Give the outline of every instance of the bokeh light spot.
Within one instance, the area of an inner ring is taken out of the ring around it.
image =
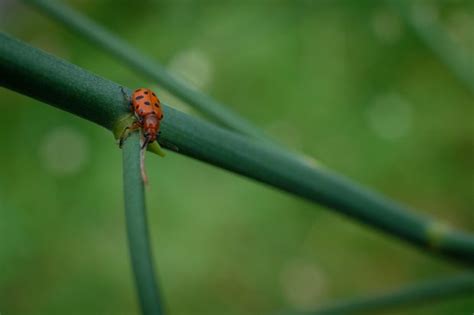
[[[393,44],[399,40],[403,31],[403,28],[399,17],[392,12],[385,9],[379,9],[373,14],[372,19],[372,26],[375,34],[378,39],[382,42]]]
[[[411,12],[413,18],[416,23],[423,25],[429,25],[438,21],[439,19],[439,10],[437,6],[433,3],[426,2],[414,2]]]
[[[283,294],[288,303],[297,310],[311,310],[321,303],[321,298],[325,295],[326,289],[326,283],[325,278],[322,272],[314,263],[307,261],[297,259],[289,262],[283,269],[280,277]]]
[[[468,53],[474,53],[474,35],[472,31],[474,28],[474,15],[470,13],[463,10],[458,9],[452,13],[449,17],[446,29],[452,40],[458,45],[468,50]],[[474,64],[474,61],[471,62]]]
[[[72,175],[78,173],[82,168],[89,157],[89,153],[88,144],[84,136],[78,131],[69,127],[59,127],[52,130],[43,137],[40,142],[39,154],[43,167],[54,175]]]
[[[367,115],[368,124],[375,134],[384,139],[391,140],[396,140],[406,135],[411,129],[413,121],[413,112],[411,104],[402,99],[400,95],[396,94],[389,94],[385,95],[377,96],[368,109],[366,113]]]
[[[207,86],[211,83],[212,79],[213,70],[211,62],[207,54],[200,50],[194,49],[190,49],[179,53],[170,61],[169,70],[177,75],[178,77],[183,79],[196,88],[205,90]]]

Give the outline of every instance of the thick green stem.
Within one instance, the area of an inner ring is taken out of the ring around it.
[[[123,173],[125,204],[125,209],[128,239],[131,259],[134,276],[139,298],[142,314],[149,315],[156,315],[163,314],[161,301],[159,297],[150,245],[145,201],[144,186],[140,172],[140,137],[138,132],[133,132],[125,141],[123,147]]]
[[[246,120],[208,96],[199,91],[192,88],[176,78],[161,65],[155,61],[145,56],[128,44],[88,18],[71,9],[64,4],[49,0],[25,0],[26,3],[32,4],[51,17],[65,25],[78,34],[84,37],[122,61],[140,74],[145,76],[161,85],[171,93],[178,96],[184,101],[219,123],[231,129],[256,138],[264,140],[268,140],[265,134]]]
[[[383,311],[409,306],[419,305],[425,303],[439,301],[443,299],[462,296],[472,296],[474,293],[474,273],[465,273],[443,279],[433,280],[408,286],[388,293],[350,299],[345,301],[336,302],[332,304],[313,311],[302,312],[290,311],[279,312],[278,314],[295,315],[337,315],[374,313],[378,314]]]
[[[162,133],[159,141],[164,147],[257,180],[319,204],[326,206],[377,229],[404,240],[424,250],[451,257],[470,264],[474,264],[474,239],[472,235],[460,232],[420,215],[415,214],[404,207],[376,193],[369,191],[341,176],[327,170],[306,163],[289,152],[276,147],[258,143],[247,138],[185,114],[164,105],[164,119],[161,128]],[[120,119],[129,114],[120,90],[120,86],[34,48],[26,44],[2,34],[0,38],[0,84],[92,121],[111,130]]]

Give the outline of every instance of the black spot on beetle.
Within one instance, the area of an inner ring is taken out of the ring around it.
[[[148,94],[148,91],[145,91],[144,94]]]
[[[149,101],[145,101],[144,104],[146,105],[150,105],[150,102]]]
[[[155,107],[159,108],[160,106],[159,107],[158,103],[154,103]]]
[[[134,99],[139,100],[145,97],[143,95],[139,95],[141,96],[138,96]]]
[[[162,114],[160,117],[160,119],[163,119],[164,115]]]
[[[156,95],[153,91],[152,94],[152,95],[156,97]]]

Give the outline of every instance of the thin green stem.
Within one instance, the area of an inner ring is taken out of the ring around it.
[[[436,5],[436,3],[423,2],[400,0],[386,0],[389,5],[405,20],[406,24],[410,26],[418,37],[451,71],[457,79],[465,85],[473,95],[474,93],[474,65],[471,58],[457,46],[442,27],[427,13],[422,11],[432,5]]]
[[[160,144],[169,149],[262,182],[313,202],[326,206],[388,234],[404,240],[423,250],[457,259],[465,263],[474,264],[474,236],[461,232],[423,216],[416,214],[407,208],[330,171],[296,158],[292,153],[276,147],[262,144],[171,108],[164,104],[163,108],[165,117],[162,122]],[[99,77],[17,40],[2,34],[0,38],[0,84],[17,91],[94,122],[111,130],[120,119],[129,114],[119,86],[110,81]]]
[[[156,82],[173,94],[224,126],[241,133],[263,140],[270,141],[262,131],[237,114],[203,93],[186,85],[182,80],[178,80],[161,65],[155,61],[145,56],[122,40],[91,20],[61,3],[49,0],[25,0],[26,3],[33,5],[52,18],[58,21],[78,34],[89,40],[102,49],[108,52],[122,61],[139,74],[144,76]]]
[[[125,209],[128,239],[131,259],[134,276],[139,298],[142,314],[149,315],[156,315],[163,314],[162,305],[159,295],[150,245],[145,200],[144,187],[140,172],[140,138],[138,132],[133,132],[125,141],[123,147],[123,173],[125,204]]]
[[[321,315],[358,314],[379,313],[382,311],[409,306],[419,305],[424,303],[440,301],[442,299],[464,296],[471,296],[474,292],[474,274],[470,272],[464,273],[442,279],[426,281],[421,283],[413,284],[388,293],[372,295],[336,302],[327,306],[311,311],[297,312],[299,311],[282,311],[277,314],[298,315]]]

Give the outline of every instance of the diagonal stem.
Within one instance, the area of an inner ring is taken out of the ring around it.
[[[346,300],[335,302],[312,311],[283,311],[276,313],[279,315],[334,315],[359,314],[378,314],[383,311],[390,310],[394,308],[400,308],[404,306],[412,306],[448,298],[467,296],[472,296],[474,293],[474,274],[471,272],[466,272],[457,275],[440,279],[425,281],[420,283],[409,285],[393,291],[382,294],[370,295],[366,297],[358,297]]]
[[[361,186],[338,174],[295,158],[294,154],[274,146],[265,145],[180,112],[165,105],[163,107],[165,118],[161,127],[162,133],[159,140],[164,147],[256,180],[310,201],[327,207],[389,235],[395,236],[415,246],[424,251],[455,259],[466,264],[474,265],[474,235],[451,228]],[[0,85],[30,96],[112,130],[117,123],[125,116],[129,116],[119,85],[113,82],[94,75],[61,59],[57,58],[0,33]]]
[[[270,141],[268,137],[258,128],[239,115],[205,94],[197,90],[190,87],[167,71],[165,67],[150,58],[146,57],[137,50],[98,24],[70,8],[64,4],[50,0],[25,0],[25,2],[33,5],[52,18],[58,21],[80,35],[116,57],[138,73],[156,82],[173,94],[179,97],[184,101],[224,126],[241,133],[262,140]]]

